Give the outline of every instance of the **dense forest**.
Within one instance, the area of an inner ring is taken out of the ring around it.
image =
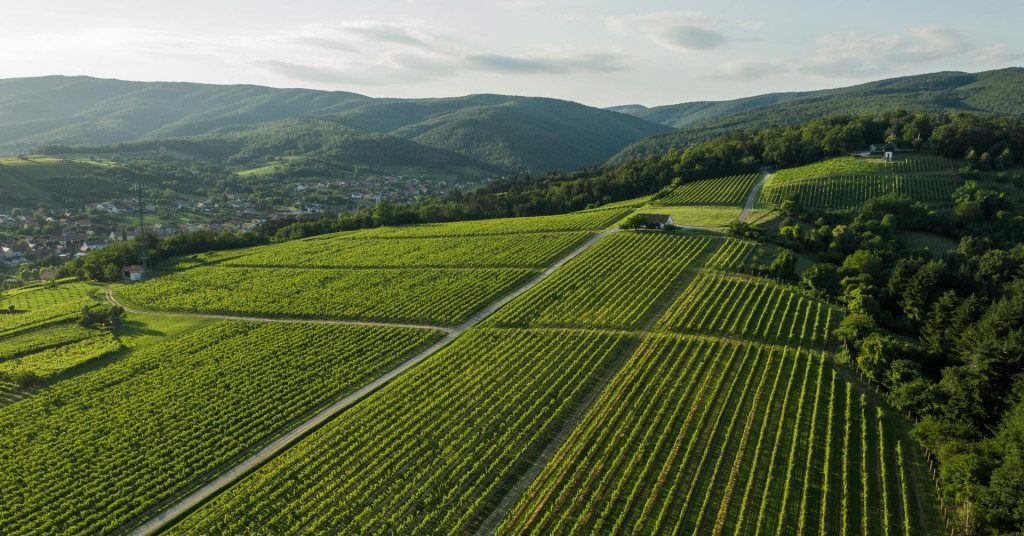
[[[1019,89],[1024,81],[1024,68],[1009,68],[977,73],[943,72],[895,78],[848,87],[808,92],[767,94],[728,101],[688,103],[651,108],[635,107],[621,107],[622,112],[680,128],[674,132],[643,139],[627,147],[609,161],[613,164],[623,163],[636,158],[660,154],[709,140],[739,129],[748,130],[800,124],[813,119],[841,114],[859,115],[884,111],[909,110],[937,113],[954,113],[962,111],[991,114],[1018,119],[1024,117],[1024,100]]]

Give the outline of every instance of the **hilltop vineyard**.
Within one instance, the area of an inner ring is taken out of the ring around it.
[[[762,174],[747,174],[720,178],[694,181],[682,184],[654,203],[656,205],[672,206],[689,205],[739,205],[743,203],[754,184],[761,179]]]
[[[795,198],[804,206],[816,208],[839,209],[848,209],[860,206],[869,199],[889,194],[909,197],[914,200],[932,204],[952,204],[951,196],[960,185],[957,179],[951,175],[856,175],[783,182],[773,181],[762,190],[761,202],[778,205],[787,199]]]

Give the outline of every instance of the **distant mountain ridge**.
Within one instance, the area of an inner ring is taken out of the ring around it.
[[[571,169],[605,160],[640,138],[671,131],[669,127],[626,115],[554,99],[492,95],[477,95],[440,99],[377,99],[353,93],[302,89],[280,89],[247,85],[217,85],[174,82],[137,82],[80,77],[49,76],[45,77],[0,80],[0,154],[14,155],[52,145],[93,146],[142,141],[201,137],[204,142],[225,132],[256,131],[273,122],[303,117],[320,118],[352,131],[352,135],[390,135],[433,148],[456,152],[484,166],[512,172]],[[302,152],[302,147],[290,147],[291,152]]]
[[[815,118],[840,114],[857,115],[899,109],[927,112],[972,112],[1024,118],[1024,68],[1016,67],[977,73],[943,72],[887,79],[848,87],[816,91],[767,94],[727,101],[686,103],[648,108],[640,105],[617,106],[608,109],[680,129],[673,132],[641,140],[627,147],[608,162],[619,165],[634,158],[660,154],[714,138],[733,130],[751,130],[776,125],[795,125]]]

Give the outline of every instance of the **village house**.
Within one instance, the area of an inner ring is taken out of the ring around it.
[[[643,217],[649,226],[655,226],[660,229],[663,229],[667,226],[675,226],[671,215],[659,214],[638,214],[638,216]]]

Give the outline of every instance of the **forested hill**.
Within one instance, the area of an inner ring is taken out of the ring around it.
[[[670,127],[622,114],[555,99],[484,95],[439,99],[377,99],[353,93],[269,88],[256,86],[124,81],[79,77],[47,77],[0,80],[0,155],[33,152],[45,146],[91,146],[203,136],[203,144],[213,144],[212,138],[241,130],[256,132],[266,127],[268,136],[281,129],[273,122],[303,117],[318,117],[351,131],[353,135],[384,134],[400,137],[429,147],[453,151],[492,167],[512,172],[570,169],[606,160],[631,143],[642,138],[671,131]]]
[[[643,139],[627,147],[609,162],[619,164],[638,157],[655,155],[711,139],[736,129],[748,130],[799,124],[815,118],[839,114],[857,115],[902,109],[923,112],[953,112],[966,111],[1024,118],[1024,68],[1008,68],[978,73],[944,72],[895,78],[842,88],[817,91],[769,94],[727,101],[711,102],[695,102],[649,108],[633,105],[615,107],[611,110],[678,128],[675,132]]]

